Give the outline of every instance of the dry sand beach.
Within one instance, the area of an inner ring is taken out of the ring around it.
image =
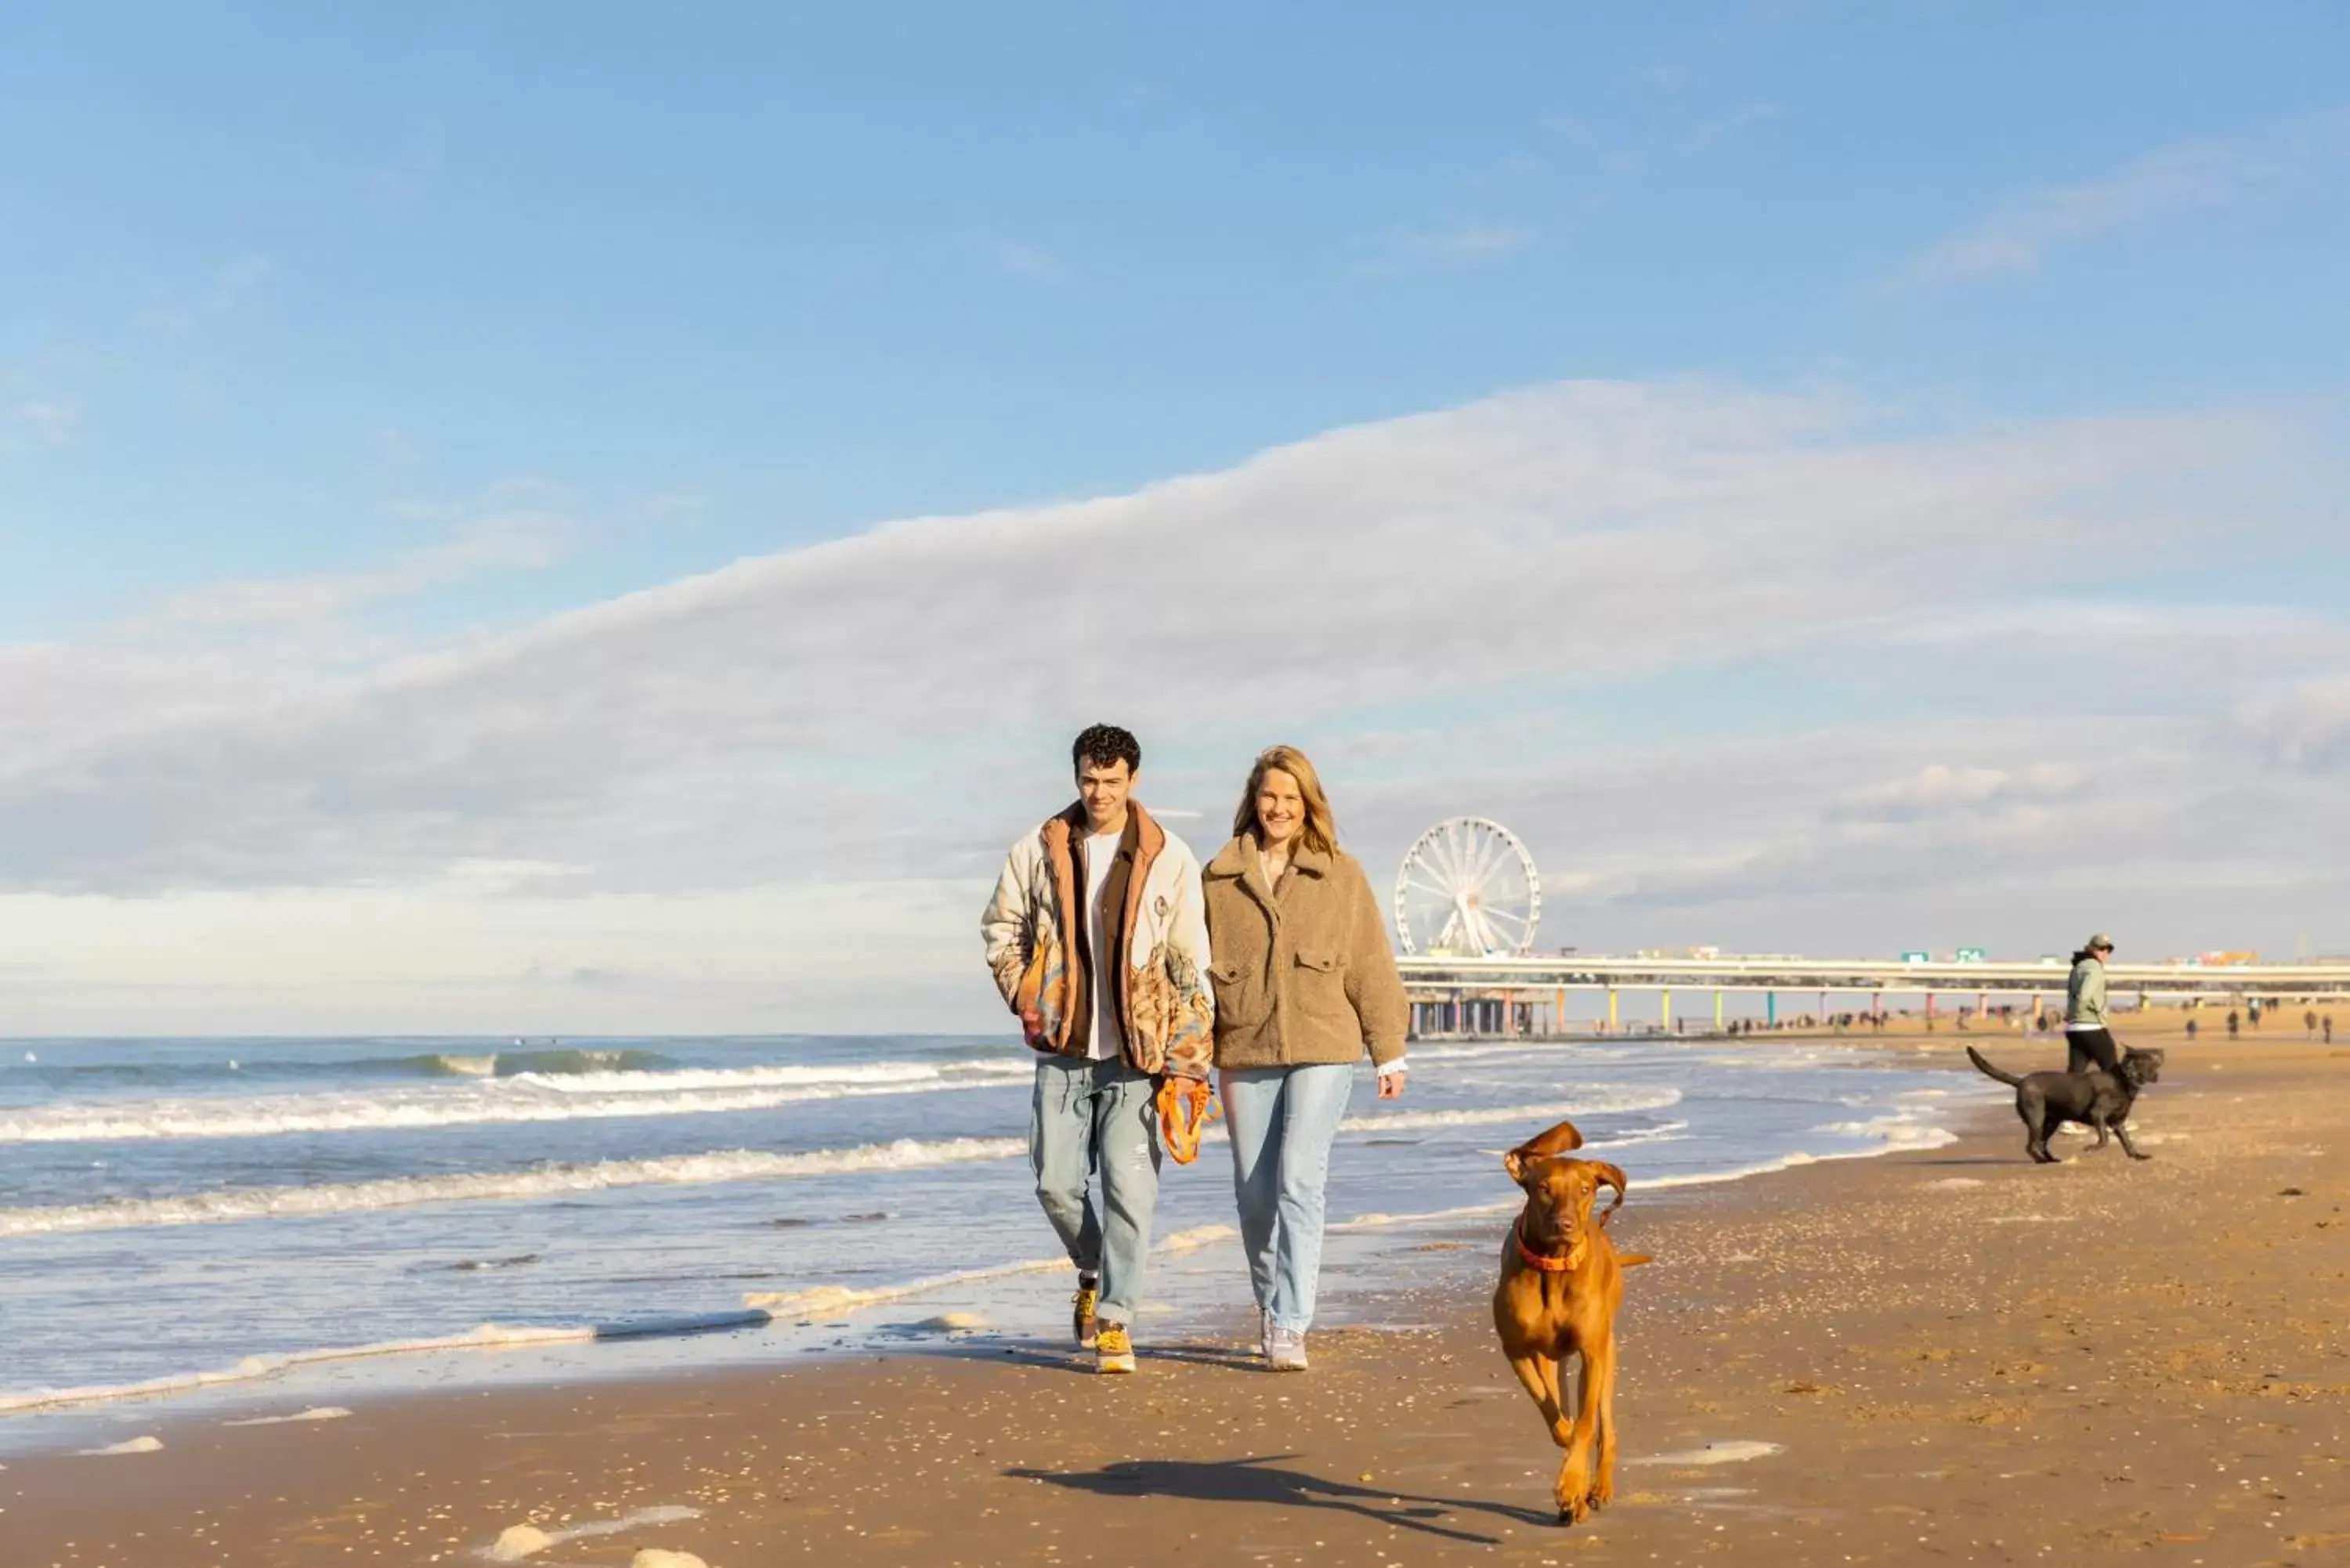
[[[1631,1280],[1620,1397],[1626,1460],[1617,1505],[1572,1531],[1549,1521],[1555,1452],[1492,1345],[1478,1280],[1498,1223],[1409,1254],[1382,1314],[1401,1328],[1317,1334],[1311,1374],[1276,1378],[1253,1370],[1232,1341],[1146,1345],[1141,1376],[1104,1380],[1038,1341],[808,1366],[384,1401],[333,1420],[232,1427],[154,1407],[155,1451],[23,1459],[0,1474],[0,1562],[121,1567],[481,1561],[511,1526],[534,1524],[551,1539],[532,1562],[617,1565],[645,1547],[693,1552],[715,1568],[775,1563],[1592,1563],[2143,1562],[2221,1568],[2350,1562],[2350,1164],[2339,1144],[2350,1104],[2350,1053],[2267,1032],[2233,1047],[2138,1024],[2124,1039],[2169,1048],[2168,1075],[2138,1108],[2151,1164],[2065,1140],[2066,1165],[2033,1168],[2005,1108],[1971,1116],[1944,1149],[1811,1167],[1645,1202],[1636,1179],[1620,1238],[1661,1261]],[[1908,1043],[1953,1060],[1968,1039],[2010,1067],[2047,1065],[2053,1043],[1985,1031]],[[1037,1333],[1058,1315],[1056,1294],[1037,1303]]]

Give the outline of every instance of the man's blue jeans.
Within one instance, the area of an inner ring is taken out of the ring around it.
[[[1035,1071],[1029,1148],[1038,1199],[1076,1268],[1100,1276],[1099,1320],[1132,1326],[1141,1301],[1160,1160],[1153,1080],[1119,1058],[1096,1061],[1054,1055],[1039,1059]],[[1100,1178],[1100,1203],[1093,1198],[1090,1178],[1097,1170]]]
[[[1270,1311],[1276,1325],[1303,1333],[1314,1316],[1325,1217],[1325,1191],[1332,1143],[1349,1100],[1355,1074],[1351,1064],[1311,1064],[1284,1068],[1226,1070],[1220,1076],[1234,1163],[1234,1181],[1241,1231],[1258,1306]]]

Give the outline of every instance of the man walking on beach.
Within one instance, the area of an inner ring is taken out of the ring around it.
[[[1142,760],[1137,739],[1123,728],[1096,724],[1076,737],[1072,754],[1079,799],[1014,844],[982,924],[991,971],[1038,1059],[1031,1109],[1030,1148],[1038,1198],[1079,1273],[1073,1327],[1079,1345],[1095,1347],[1098,1371],[1123,1374],[1136,1369],[1130,1333],[1140,1303],[1161,1152],[1154,1095],[1162,1075],[1205,1085],[1211,1055],[1212,1000],[1205,981],[1209,956],[1197,860],[1186,845],[1159,826],[1130,794]],[[1091,1191],[1091,1172],[1100,1172],[1099,1204]]]

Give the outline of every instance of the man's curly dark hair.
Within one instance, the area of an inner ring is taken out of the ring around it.
[[[1127,763],[1130,774],[1139,773],[1141,761],[1141,751],[1136,737],[1129,732],[1118,726],[1097,723],[1088,727],[1076,737],[1072,747],[1073,769],[1080,774],[1088,763],[1105,767],[1122,760]]]

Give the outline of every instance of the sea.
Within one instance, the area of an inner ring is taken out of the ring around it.
[[[138,1420],[160,1405],[286,1407],[361,1393],[821,1355],[912,1334],[1065,1336],[1068,1270],[1034,1199],[1024,1132],[1035,1058],[1014,1038],[882,1035],[529,1041],[372,1038],[17,1040],[0,1045],[0,1449],[24,1446],[76,1417]],[[1937,1145],[1970,1082],[1843,1044],[1660,1037],[1414,1044],[1407,1096],[1383,1103],[1362,1071],[1333,1157],[1325,1321],[1344,1320],[1385,1256],[1517,1207],[1500,1152],[1564,1118],[1631,1177],[1631,1203],[1799,1163]],[[1163,1171],[1152,1303],[1138,1340],[1241,1319],[1250,1305],[1233,1228],[1230,1156],[1216,1127],[1197,1164]]]

